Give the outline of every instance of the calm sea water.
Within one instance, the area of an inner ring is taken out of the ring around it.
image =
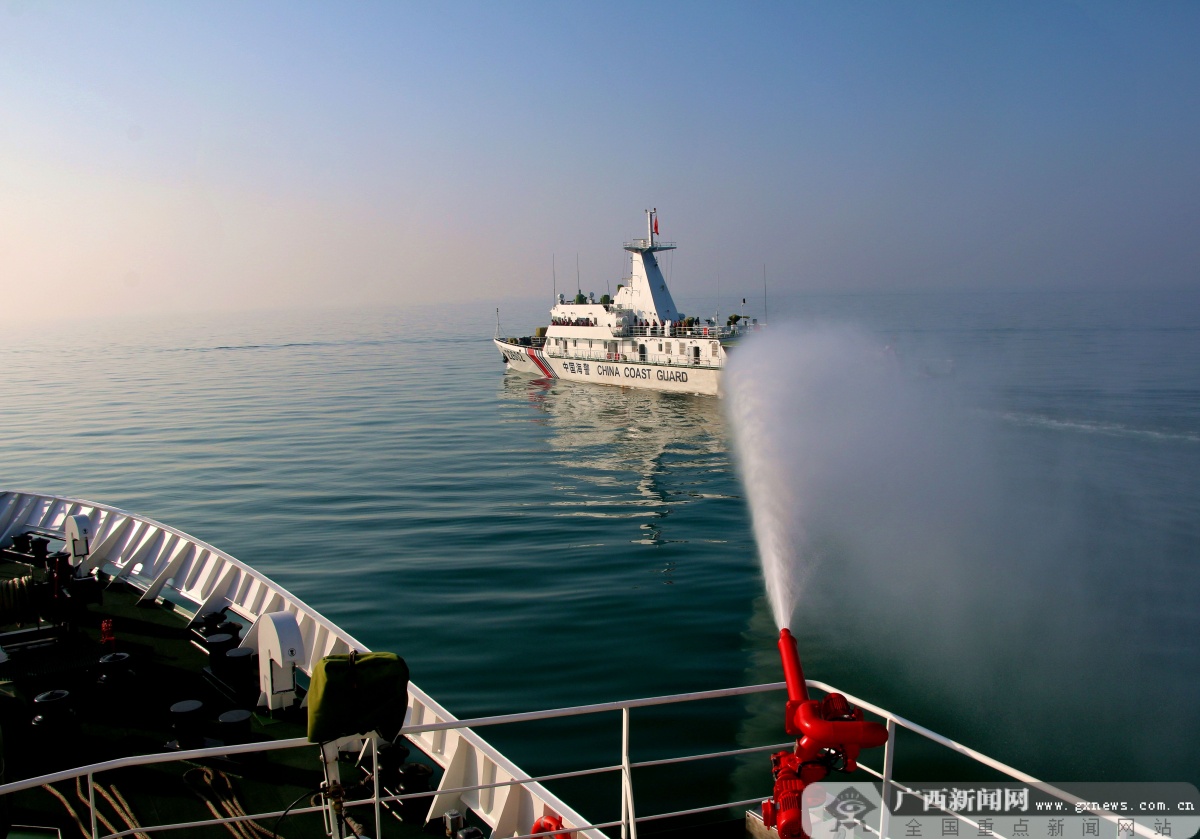
[[[0,338],[0,485],[90,498],[159,518],[256,565],[375,649],[395,650],[409,661],[415,681],[459,715],[516,711],[731,686],[780,678],[749,519],[719,401],[507,376],[492,345],[494,306],[476,310],[295,313],[20,327]],[[980,468],[990,510],[957,558],[937,564],[857,554],[852,537],[813,523],[827,543],[793,623],[808,672],[1048,780],[1200,780],[1200,295],[1192,294],[946,294],[810,296],[771,301],[774,328],[800,329],[827,320],[854,322],[895,349],[905,370],[986,430]],[[635,758],[667,753],[671,736],[697,751],[782,740],[781,704],[776,697],[636,715]],[[533,772],[615,759],[620,729],[615,715],[600,728],[581,723],[486,735]],[[710,793],[748,797],[766,792],[764,759],[725,762],[683,784],[662,779],[663,803],[685,806]],[[965,773],[915,742],[902,744],[898,766],[911,777]],[[546,317],[542,303],[503,304],[504,330],[524,335]],[[964,530],[931,502],[918,513],[923,530]],[[610,813],[618,787],[566,790]]]

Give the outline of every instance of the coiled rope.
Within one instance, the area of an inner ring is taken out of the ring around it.
[[[93,783],[95,790],[99,792],[102,798],[107,801],[127,828],[136,830],[141,827],[128,803],[114,785],[107,789],[102,784]],[[92,833],[66,796],[51,785],[45,784],[41,787],[50,793],[63,804],[72,819],[86,839],[91,839]],[[91,804],[83,790],[81,777],[76,777],[75,782],[76,796],[83,805],[90,810]],[[96,819],[111,834],[118,832],[118,828],[96,807]],[[150,839],[146,833],[138,831],[133,834],[138,839]]]
[[[22,626],[27,623],[36,622],[38,609],[34,592],[32,574],[20,577],[0,581],[0,623],[12,623]]]
[[[102,784],[95,784],[96,789],[117,813],[130,829],[140,827],[128,803],[113,784],[107,791]],[[139,831],[132,834],[137,839],[149,839],[147,834]],[[82,789],[78,790],[82,798]]]
[[[207,767],[194,767],[186,772],[183,777],[190,787],[201,799],[216,818],[245,818],[249,815],[238,800],[230,779],[224,772]],[[273,832],[254,821],[248,820],[233,822],[225,822],[224,825],[236,839],[267,839],[274,836]]]
[[[50,784],[43,784],[42,789],[46,790],[62,803],[76,824],[87,839],[91,839],[91,832],[83,823],[78,814],[65,796]]]

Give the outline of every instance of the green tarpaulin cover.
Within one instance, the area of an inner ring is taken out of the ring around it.
[[[392,739],[402,726],[407,705],[408,669],[403,659],[391,652],[372,652],[352,655],[331,655],[322,659],[313,670],[308,696],[308,738],[310,742],[320,743],[355,734],[377,731],[388,739]]]

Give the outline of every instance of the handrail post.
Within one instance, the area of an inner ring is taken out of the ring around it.
[[[375,837],[382,837],[380,791],[380,772],[379,751],[378,744],[380,735],[376,732],[371,732],[371,736],[374,797]]]
[[[622,839],[637,839],[635,809],[633,795],[631,765],[629,746],[630,732],[630,711],[629,707],[622,707],[622,748],[621,752],[622,764]]]
[[[94,774],[89,772],[87,776],[88,780],[88,789],[91,829],[92,839],[98,839],[98,825],[94,786]]]
[[[629,708],[621,708],[620,713],[620,839],[629,839],[629,823],[626,817],[629,813],[629,787],[625,782],[629,777]]]
[[[881,791],[880,824],[879,839],[888,839],[888,832],[890,828],[890,819],[889,798],[892,779],[895,748],[895,740],[897,727],[894,718],[888,717],[886,722],[887,738],[884,754]]]

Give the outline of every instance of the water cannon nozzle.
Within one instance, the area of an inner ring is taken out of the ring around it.
[[[789,702],[798,702],[807,701],[809,697],[797,646],[796,639],[787,627],[781,629],[778,644],[787,690]]]

